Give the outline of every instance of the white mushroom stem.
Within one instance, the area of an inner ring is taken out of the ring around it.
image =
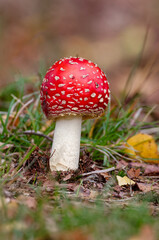
[[[53,143],[51,152],[50,163],[50,167],[51,171],[56,170],[60,171],[65,171],[69,169],[70,169],[74,170],[78,168],[79,159],[81,130],[82,117],[80,116],[71,116],[69,117],[64,117],[57,119],[55,128],[54,133]]]

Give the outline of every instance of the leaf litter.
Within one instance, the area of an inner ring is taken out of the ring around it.
[[[58,197],[56,194],[56,189],[63,194],[66,193],[68,198],[78,202],[78,198],[89,203],[96,201],[100,196],[100,200],[110,205],[114,203],[125,206],[130,201],[139,195],[147,194],[154,192],[159,195],[159,181],[158,176],[159,168],[159,164],[150,164],[143,162],[135,161],[127,162],[123,159],[119,159],[118,162],[112,162],[113,165],[108,168],[103,167],[100,162],[94,162],[91,157],[90,153],[83,151],[79,163],[79,168],[75,171],[71,170],[63,172],[50,172],[49,165],[49,156],[48,152],[44,152],[37,147],[23,163],[17,174],[16,173],[17,165],[15,162],[9,172],[13,178],[4,185],[3,193],[5,201],[8,207],[8,216],[14,217],[18,210],[18,205],[24,205],[33,211],[37,208],[36,187],[41,189],[42,196],[47,196],[50,200],[57,201]],[[76,232],[72,231],[59,233],[54,238],[58,240],[61,239],[78,239],[78,234],[85,239],[89,239],[89,234],[83,233],[78,228]],[[24,224],[20,225],[19,221],[5,226],[6,232],[13,229],[19,229],[23,230]],[[155,201],[151,207],[153,213],[159,211]],[[119,180],[124,179],[125,183],[121,184]],[[53,231],[57,232],[56,225]],[[29,218],[29,222],[34,220]],[[16,178],[13,177],[15,173]]]
[[[47,195],[51,193],[52,197],[53,197],[56,188],[67,191],[68,197],[78,197],[82,199],[94,200],[101,195],[104,201],[111,201],[111,199],[121,199],[130,198],[140,193],[146,193],[150,191],[154,191],[159,192],[159,181],[158,177],[159,167],[157,164],[149,164],[142,162],[127,162],[124,160],[119,160],[116,164],[114,161],[114,167],[109,168],[107,169],[93,161],[90,156],[90,154],[83,150],[79,163],[79,167],[76,171],[70,170],[62,172],[50,172],[49,165],[49,157],[48,153],[42,152],[37,146],[27,160],[23,164],[17,176],[6,183],[4,189],[4,196],[10,194],[10,200],[15,195],[21,196],[21,194],[25,196],[26,202],[22,196],[21,201],[32,209],[36,206],[35,193],[33,186],[40,186],[43,193]],[[110,193],[105,195],[105,192],[110,182]],[[13,174],[15,167],[15,165],[9,172]],[[154,176],[153,180],[145,177]],[[120,176],[122,171],[123,176]],[[117,179],[114,177],[117,176]]]

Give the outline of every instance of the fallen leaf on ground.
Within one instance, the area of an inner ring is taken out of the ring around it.
[[[119,186],[130,185],[135,185],[135,182],[127,177],[127,176],[122,177],[118,176],[117,177],[118,184]]]
[[[125,151],[126,153],[132,157],[136,157],[136,158],[140,157],[143,161],[154,163],[159,163],[159,154],[157,149],[157,145],[154,139],[151,135],[139,133],[133,136],[127,140],[127,145]]]
[[[159,174],[159,166],[157,165],[158,166],[154,165],[149,165],[149,167],[146,167],[145,170],[144,175],[145,175],[156,174],[154,175]]]
[[[100,175],[102,175],[107,181],[111,176],[110,177],[109,173],[105,172],[102,173],[101,171]]]
[[[159,165],[148,164],[144,163],[134,162],[132,162],[129,164],[133,167],[139,167],[144,169],[144,175],[158,175],[159,173]]]
[[[154,184],[144,183],[137,183],[138,188],[143,192],[145,193],[148,192],[153,191],[157,191],[155,192],[159,191],[159,187],[158,184]]]
[[[142,183],[137,183],[138,188],[143,192],[145,192],[145,193],[153,190],[152,184]]]
[[[131,168],[131,169],[127,171],[128,176],[131,178],[138,178],[140,174],[140,168],[136,169],[135,168]]]

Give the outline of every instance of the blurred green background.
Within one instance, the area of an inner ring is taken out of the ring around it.
[[[123,90],[126,82],[131,71],[133,76],[130,87],[130,96],[137,91],[141,90],[144,102],[150,104],[154,104],[159,103],[159,60],[158,56],[159,48],[159,30],[158,26],[159,18],[159,0],[120,0],[116,1],[106,0],[26,0],[0,0],[0,85],[1,89],[9,83],[15,81],[17,75],[28,76],[37,76],[40,68],[47,68],[60,58],[68,56],[79,56],[90,59],[96,63],[106,72],[111,84],[112,93],[118,96]],[[137,71],[132,71],[133,66],[137,66]]]

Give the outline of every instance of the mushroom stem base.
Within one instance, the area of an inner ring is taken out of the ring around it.
[[[69,169],[70,169],[74,170],[78,168],[79,158],[80,149],[80,145],[81,129],[82,117],[78,116],[72,116],[74,117],[61,118],[57,119],[55,128],[54,133],[53,143],[51,152],[50,163],[50,167],[51,171],[55,170],[60,171],[65,171]]]

